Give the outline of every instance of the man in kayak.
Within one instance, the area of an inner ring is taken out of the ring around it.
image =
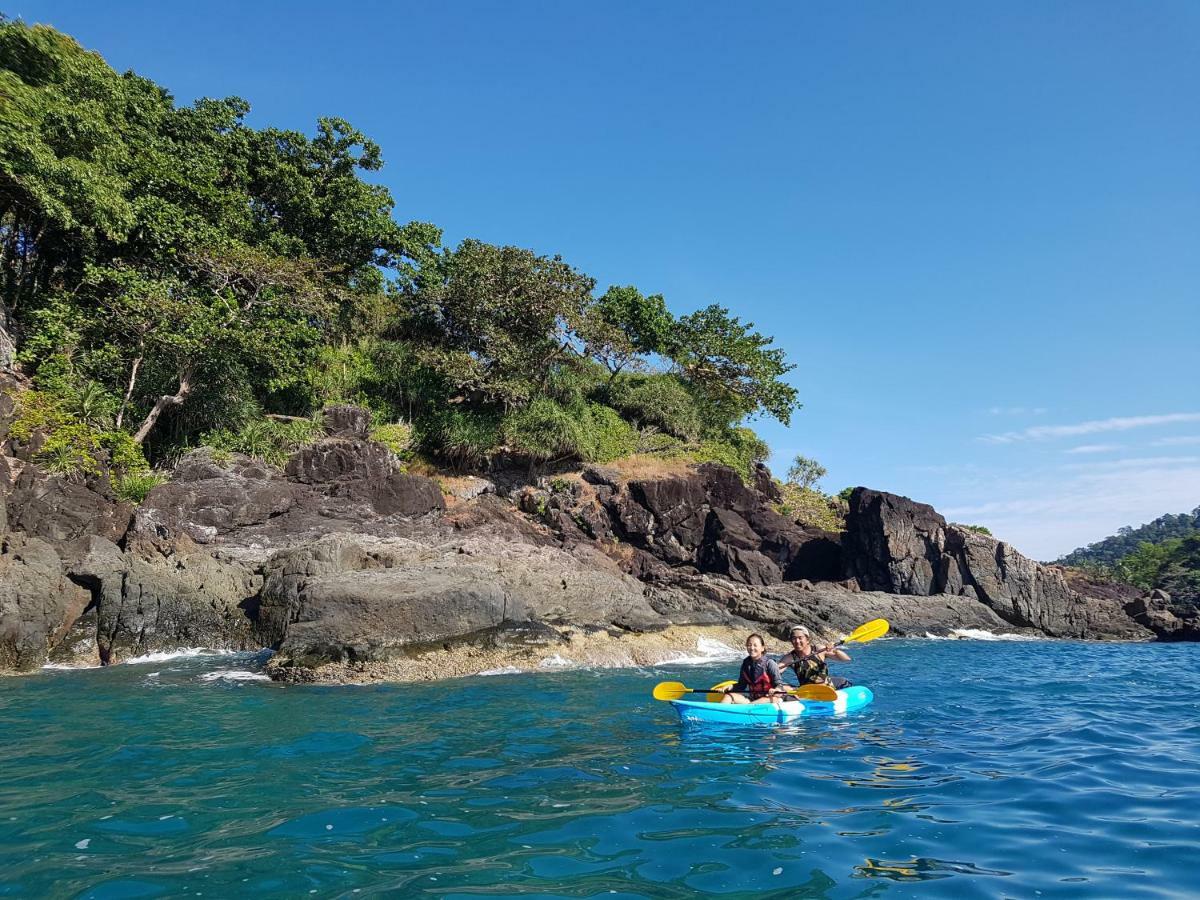
[[[799,686],[810,684],[826,684],[838,689],[849,686],[850,682],[843,678],[829,675],[826,660],[831,659],[841,662],[851,662],[851,657],[843,650],[830,644],[815,650],[811,644],[811,636],[809,630],[801,625],[795,625],[790,630],[790,641],[793,649],[779,659],[778,664],[781,668],[791,668],[796,674]]]
[[[778,703],[778,697],[782,697],[784,693],[779,667],[776,662],[765,655],[765,642],[760,634],[751,634],[746,642],[746,649],[749,655],[742,662],[738,681],[732,686],[725,689],[725,696],[721,698],[721,703],[745,704],[750,703]]]

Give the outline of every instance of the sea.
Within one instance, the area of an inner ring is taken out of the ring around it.
[[[170,897],[548,897],[647,898],[1088,897],[1200,897],[1200,645],[1124,644],[996,639],[976,632],[961,640],[885,639],[851,648],[854,659],[836,671],[875,692],[874,703],[858,713],[771,727],[684,726],[670,704],[652,699],[654,683],[667,679],[702,688],[736,675],[736,652],[709,645],[680,665],[618,670],[574,669],[567,660],[549,672],[483,676],[416,685],[308,686],[271,683],[262,673],[267,654],[160,653],[106,669],[51,670],[0,680],[0,897],[129,898]]]

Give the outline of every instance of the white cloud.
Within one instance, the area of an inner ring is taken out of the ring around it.
[[[1099,471],[1119,469],[1152,469],[1200,463],[1200,457],[1192,456],[1182,457],[1153,457],[1131,458],[1080,463],[1072,463],[1064,464],[1061,468],[1069,470],[1092,471]]]
[[[1109,452],[1121,449],[1119,445],[1105,444],[1091,444],[1078,446],[1062,451],[1067,454],[1092,454]]]
[[[988,414],[995,416],[1003,416],[1044,415],[1048,410],[1043,407],[1007,407],[993,406],[987,410]]]
[[[1089,421],[1073,424],[1034,426],[1022,430],[982,436],[980,440],[990,443],[1006,444],[1016,442],[1074,436],[1135,429],[1170,424],[1193,422],[1200,422],[1200,413],[1189,412],[1147,416],[1119,417]]]
[[[1181,436],[1162,437],[1151,442],[1151,446],[1171,446],[1200,445],[1200,435],[1185,435]]]
[[[1063,467],[1056,473],[1033,478],[987,483],[984,502],[947,507],[941,511],[947,519],[985,525],[1000,539],[1009,542],[1025,555],[1042,560],[1054,559],[1079,547],[1113,534],[1122,525],[1136,526],[1166,514],[1192,509],[1200,502],[1200,457],[1162,457]]]

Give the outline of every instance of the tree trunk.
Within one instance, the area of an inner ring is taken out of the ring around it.
[[[158,420],[164,410],[170,406],[177,406],[182,404],[190,392],[191,386],[191,373],[185,373],[180,376],[179,387],[175,395],[164,395],[159,398],[132,439],[138,444],[141,445]]]
[[[118,430],[121,428],[124,414],[129,403],[134,389],[139,368],[143,360],[143,356],[139,355],[134,361],[132,367],[129,382],[115,421],[115,426]],[[139,342],[139,350],[142,348]]]

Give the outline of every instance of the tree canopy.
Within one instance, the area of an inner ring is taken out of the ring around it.
[[[265,415],[309,417],[329,402],[363,402],[384,422],[409,421],[415,445],[444,462],[476,466],[496,452],[536,459],[601,458],[628,452],[689,452],[747,460],[766,451],[740,431],[745,420],[764,413],[788,424],[798,394],[783,378],[793,369],[778,346],[717,303],[676,318],[663,297],[626,284],[598,293],[593,279],[557,256],[470,239],[448,249],[434,224],[398,220],[390,191],[366,177],[383,167],[382,148],[342,118],[320,118],[311,133],[246,125],[249,104],[236,96],[177,105],[167,90],[131,72],[117,74],[103,59],[52,28],[0,20],[0,367],[15,353],[40,390],[70,408],[87,408],[96,428],[120,432],[154,453],[168,453],[220,431],[222,440]]]

